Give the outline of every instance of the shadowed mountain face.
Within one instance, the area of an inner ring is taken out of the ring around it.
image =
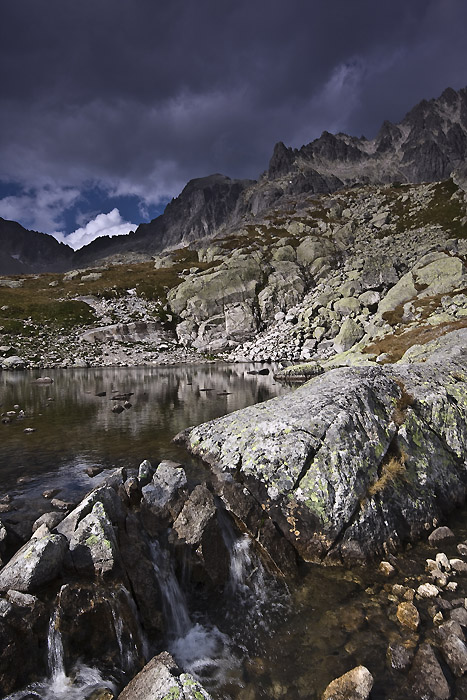
[[[60,272],[72,268],[73,250],[68,246],[59,242],[52,236],[26,229],[16,222],[6,220],[0,217],[0,275],[25,274],[39,272]]]
[[[266,177],[269,181],[287,178],[288,192],[299,191],[322,192],[323,182],[333,189],[355,183],[382,184],[397,181],[413,183],[442,180],[465,161],[467,154],[467,88],[457,91],[447,88],[438,99],[424,100],[412,109],[399,124],[384,123],[375,139],[356,138],[341,133],[333,135],[325,131],[320,138],[298,149],[287,148],[281,143],[276,144]]]
[[[245,218],[264,212],[284,195],[333,192],[353,184],[382,184],[394,182],[420,183],[446,179],[453,171],[464,168],[467,157],[467,87],[457,91],[447,88],[438,99],[424,100],[414,107],[399,124],[384,123],[375,139],[356,138],[341,133],[334,135],[324,131],[320,138],[298,149],[287,148],[282,142],[276,144],[267,172],[257,182],[250,180],[237,180],[218,174],[190,181],[178,197],[171,201],[162,215],[125,236],[99,238],[75,253],[68,246],[58,243],[50,236],[25,230],[18,224],[0,219],[0,242],[2,247],[0,274],[55,271],[87,266],[105,258],[132,252],[150,254],[234,229]]]
[[[211,235],[223,226],[231,219],[241,193],[254,183],[250,180],[234,180],[219,174],[215,174],[207,177],[191,180],[185,187],[179,196],[170,202],[162,215],[146,224],[141,224],[134,233],[123,237],[110,238],[106,237],[100,238],[75,253],[75,266],[87,264],[98,258],[129,251],[153,254],[175,245],[186,243]]]

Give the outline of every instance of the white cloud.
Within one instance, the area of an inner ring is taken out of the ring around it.
[[[11,195],[0,200],[0,216],[6,219],[18,221],[27,228],[43,232],[48,232],[62,226],[62,219],[64,211],[75,203],[80,196],[80,191],[74,187],[65,188],[51,185],[46,185],[34,191],[30,191],[17,196]]]
[[[83,227],[79,228],[72,233],[68,235],[58,232],[53,233],[54,237],[59,241],[67,244],[76,250],[89,243],[99,237],[106,236],[110,237],[128,234],[131,231],[136,229],[137,225],[123,220],[118,209],[116,208],[106,214],[100,213]]]

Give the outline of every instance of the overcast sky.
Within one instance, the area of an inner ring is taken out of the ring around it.
[[[256,178],[266,168],[276,141],[299,147],[319,136],[323,129],[373,137],[384,119],[398,122],[419,99],[437,97],[448,85],[456,89],[467,86],[467,0],[212,0],[14,0],[0,3],[0,216],[18,221],[27,227],[50,233],[73,234],[72,244],[76,247],[103,233],[123,233],[160,213],[169,199],[178,194],[189,179],[217,172],[234,177]]]

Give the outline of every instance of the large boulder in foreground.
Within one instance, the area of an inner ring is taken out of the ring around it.
[[[444,354],[442,342],[438,342],[436,351],[422,364],[346,368],[342,367],[315,378],[292,393],[209,422],[187,431],[182,438],[192,453],[199,455],[213,467],[219,481],[240,483],[246,498],[253,498],[304,559],[314,561],[360,561],[381,553],[401,542],[415,539],[458,504],[464,501],[467,489],[467,392],[465,362],[462,348],[467,345],[467,333],[459,330],[458,351]],[[238,520],[242,520],[241,512],[234,512]]]

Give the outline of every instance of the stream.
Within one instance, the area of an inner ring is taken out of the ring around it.
[[[216,699],[245,700],[304,698],[318,700],[329,681],[359,664],[365,664],[376,678],[371,700],[396,699],[401,676],[387,665],[386,654],[389,642],[409,643],[398,626],[391,591],[394,582],[416,587],[424,579],[424,560],[434,554],[423,542],[398,556],[399,573],[390,583],[374,565],[352,570],[303,565],[295,581],[277,581],[265,570],[248,537],[235,532],[229,518],[220,516],[218,522],[230,556],[230,575],[221,597],[211,600],[198,600],[182,570],[175,568],[169,546],[155,540],[151,545],[151,557],[162,596],[162,608],[167,630],[165,646],[183,669],[193,674]],[[50,501],[42,495],[46,489],[65,502],[77,502],[113,468],[123,466],[132,472],[144,458],[155,464],[162,459],[181,461],[191,482],[202,481],[206,470],[171,438],[183,429],[291,390],[274,382],[272,375],[248,374],[254,365],[207,365],[201,366],[113,369],[48,370],[53,384],[35,384],[39,372],[0,373],[0,412],[24,410],[24,417],[0,426],[0,499],[7,494],[12,498],[0,519],[24,537],[39,514],[50,510]],[[7,697],[11,700],[31,698],[83,700],[104,685],[117,693],[118,685],[113,677],[104,677],[97,669],[77,664],[72,678],[65,673],[57,607],[50,619],[48,635],[48,678]],[[143,629],[120,642],[119,666],[123,672],[131,670],[141,646],[151,655]],[[112,413],[114,394],[125,395],[130,406],[119,414]],[[462,512],[455,516],[456,534],[467,539],[467,520]],[[123,622],[116,602],[112,612],[116,637],[121,641]],[[84,470],[97,466],[104,471],[90,478]],[[461,582],[456,596],[466,595],[465,584]],[[457,554],[454,545],[446,550],[449,557]],[[125,589],[118,593],[130,597]]]

